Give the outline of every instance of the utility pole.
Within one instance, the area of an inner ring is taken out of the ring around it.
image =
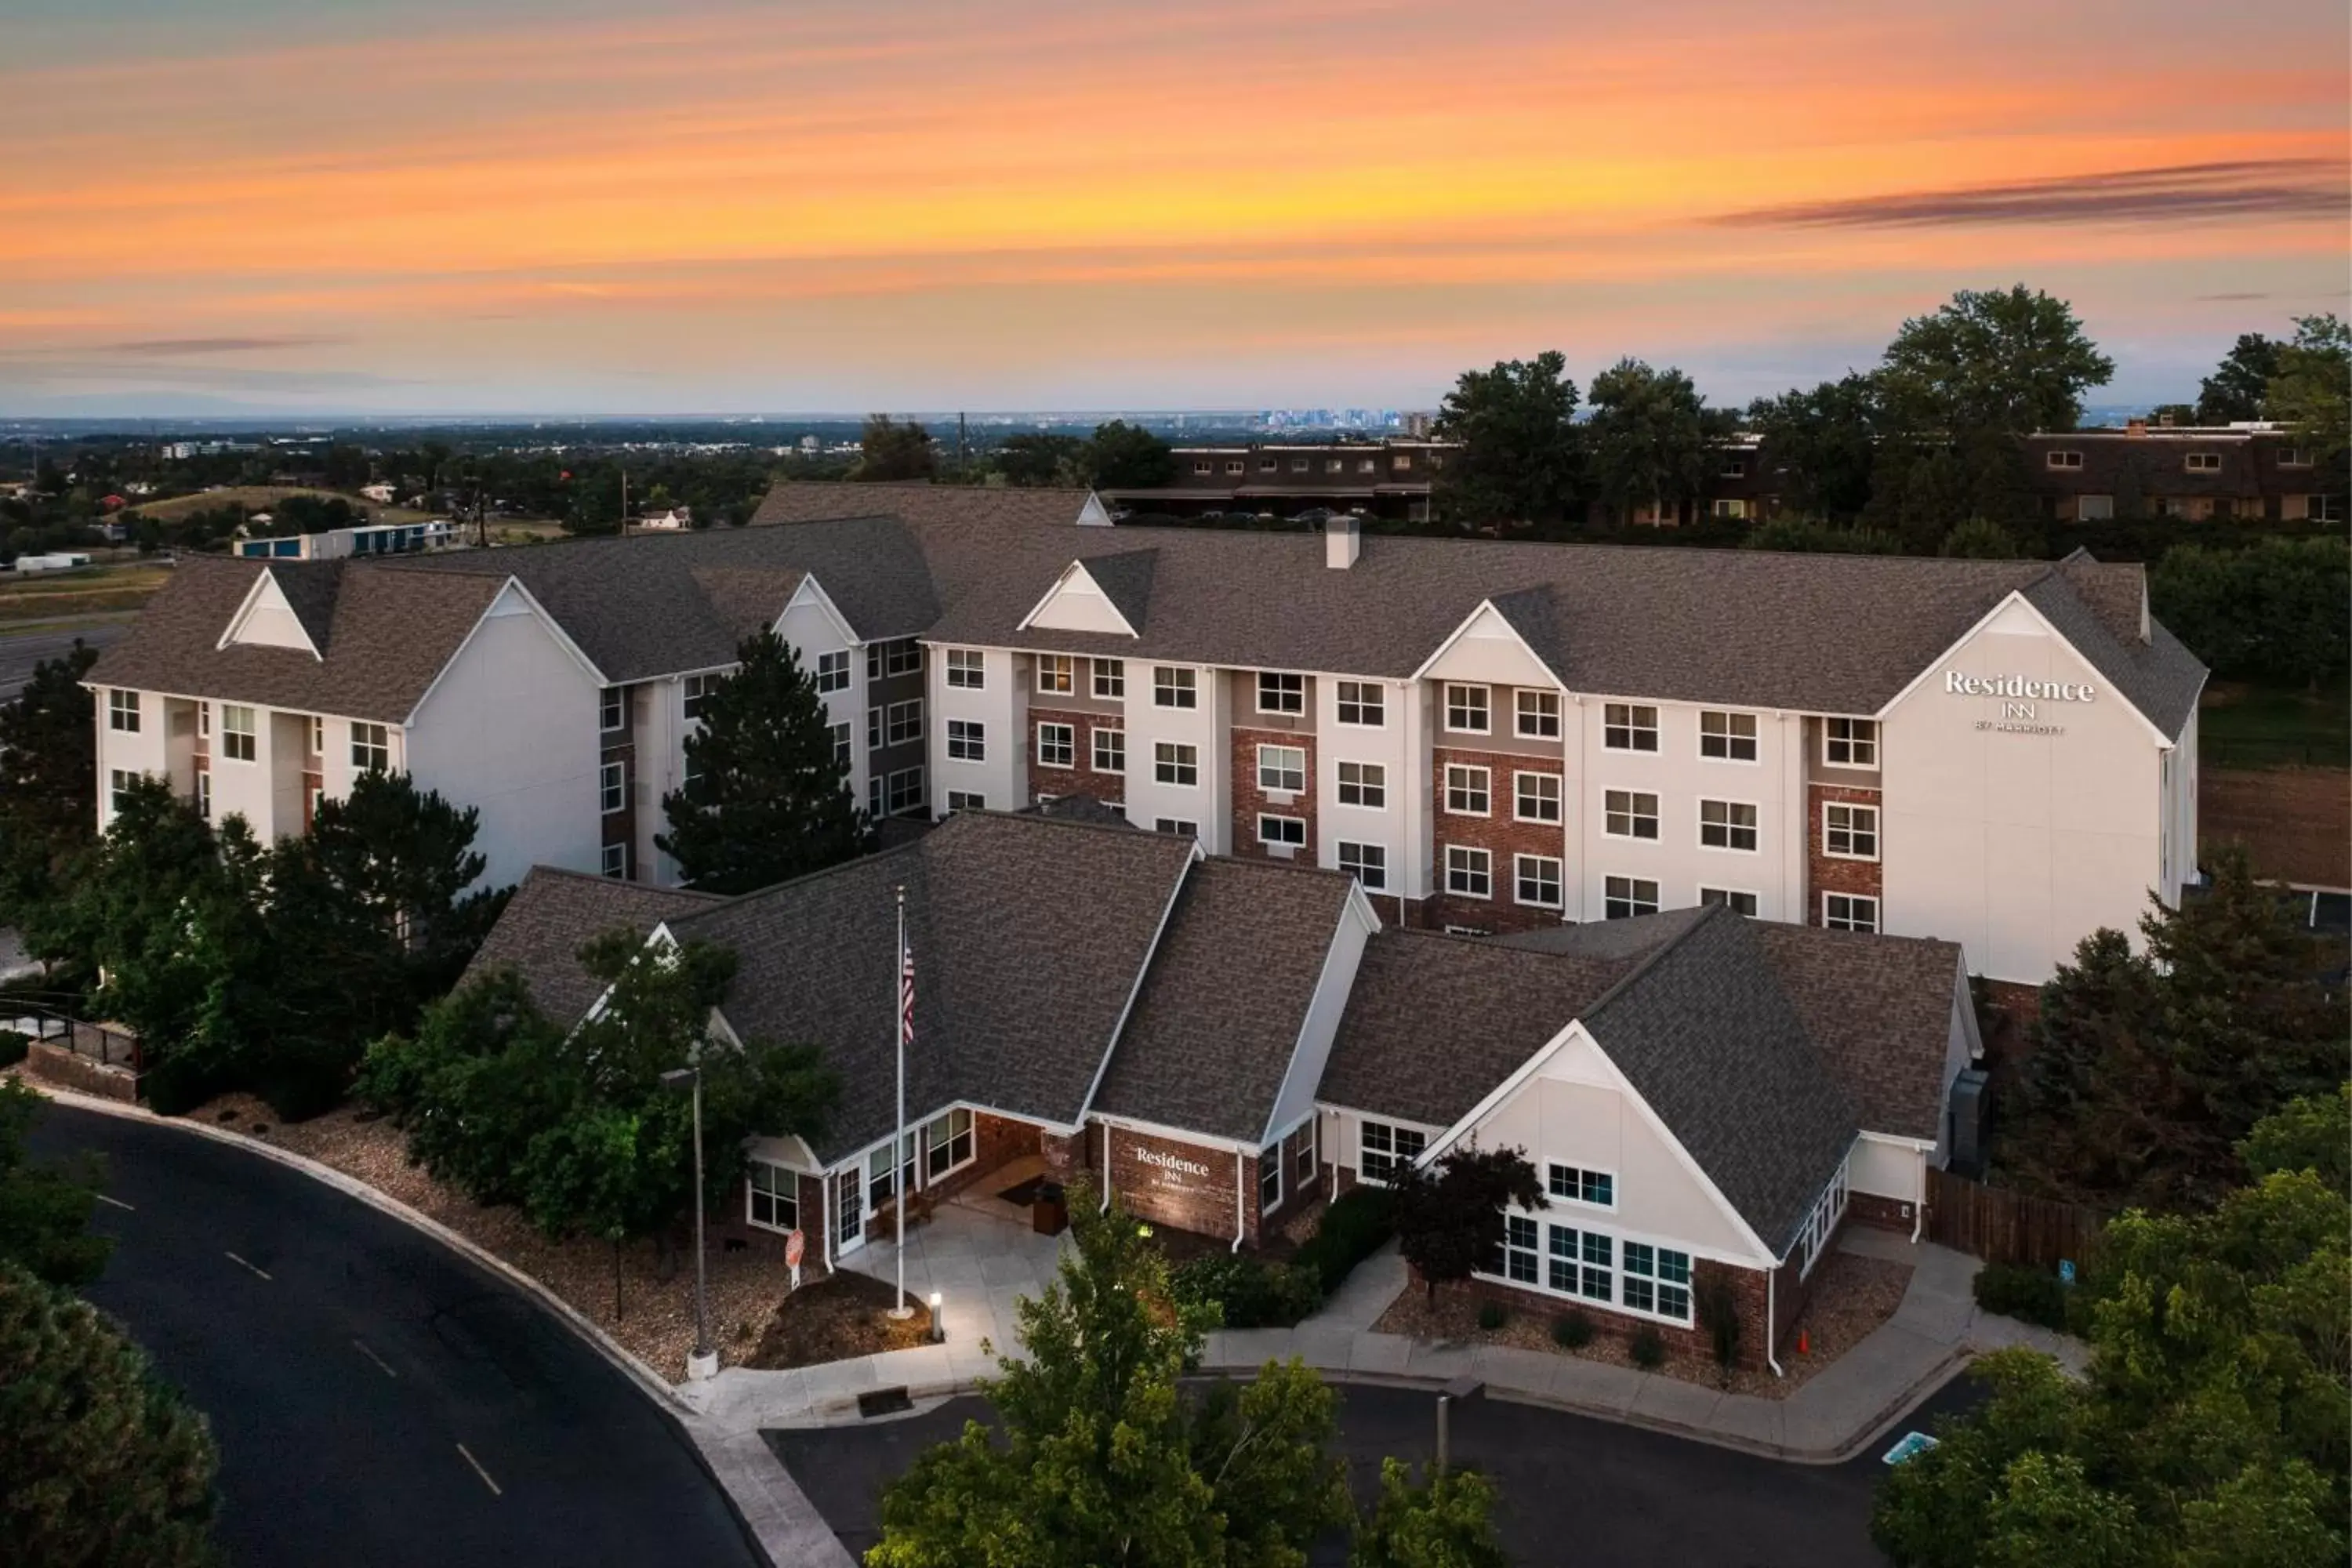
[[[961,479],[965,473],[966,460],[966,415],[960,410],[958,419],[957,468],[958,479]]]

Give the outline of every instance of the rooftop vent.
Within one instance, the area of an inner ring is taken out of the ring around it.
[[[1326,563],[1328,568],[1340,570],[1350,569],[1360,556],[1362,521],[1355,516],[1335,514],[1328,518],[1324,525],[1326,542]]]

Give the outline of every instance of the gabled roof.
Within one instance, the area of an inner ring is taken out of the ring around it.
[[[1150,586],[1157,551],[1146,549],[1092,558],[1084,563],[1091,578],[1126,621],[1139,635],[1147,626]]]
[[[589,940],[618,928],[646,937],[660,923],[719,902],[713,896],[537,866],[526,874],[466,971],[461,984],[499,968],[511,968],[520,975],[534,1002],[550,1018],[567,1025],[580,1020],[601,994],[604,986],[581,966],[576,954]]]
[[[1751,928],[1810,1037],[1853,1101],[1862,1130],[1933,1142],[1941,1137],[1946,1105],[1945,1069],[1962,963],[1961,948],[1954,942],[1758,921]]]

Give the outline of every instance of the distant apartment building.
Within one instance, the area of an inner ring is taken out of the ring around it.
[[[2134,419],[2126,426],[2032,436],[2026,441],[2029,480],[2053,521],[2068,521],[2146,517],[2261,521],[2346,521],[2345,475],[2289,431],[2273,426],[2176,426]]]
[[[1423,439],[1401,439],[1181,447],[1174,449],[1175,472],[1167,484],[1156,487],[1104,489],[1102,499],[1109,505],[1139,513],[1185,517],[1227,512],[1290,516],[1315,509],[1409,521],[1428,520],[1433,479],[1459,444]]]

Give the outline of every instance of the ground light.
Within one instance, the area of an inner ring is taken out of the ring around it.
[[[929,1294],[928,1304],[930,1311],[929,1340],[932,1343],[941,1343],[945,1340],[941,1314],[942,1294],[935,1290]]]

